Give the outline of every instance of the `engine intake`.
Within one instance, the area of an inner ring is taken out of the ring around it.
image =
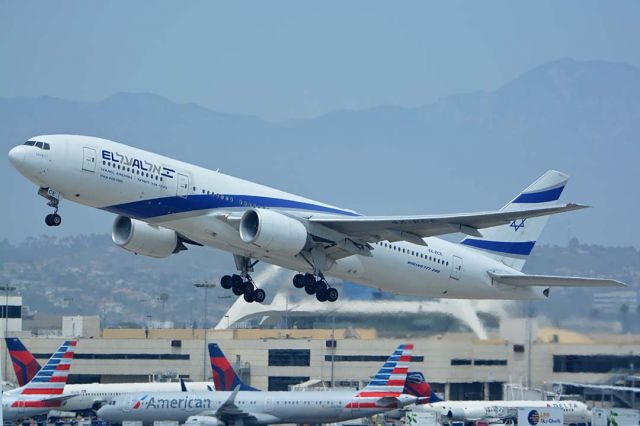
[[[117,216],[113,223],[112,234],[112,240],[118,246],[134,253],[156,258],[164,258],[183,249],[184,248],[177,233],[175,231],[165,228],[148,224],[138,220],[122,216]]]
[[[241,219],[239,227],[240,236],[243,242],[255,245],[265,250],[275,252],[282,255],[295,255],[301,252],[306,246],[308,239],[308,234],[306,228],[300,221],[280,213],[265,209],[250,209],[245,212]]]

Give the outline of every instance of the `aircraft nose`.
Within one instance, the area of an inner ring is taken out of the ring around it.
[[[16,169],[20,169],[24,161],[25,154],[23,146],[20,145],[13,148],[9,151],[8,156],[10,161]]]

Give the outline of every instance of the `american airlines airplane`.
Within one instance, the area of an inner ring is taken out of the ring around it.
[[[291,423],[301,424],[306,423],[330,423],[369,416],[400,408],[417,402],[416,396],[402,394],[405,383],[413,345],[404,344],[399,346],[387,360],[371,382],[360,391],[314,391],[294,392],[288,391],[272,392],[240,391],[240,383],[235,387],[234,391],[220,391],[205,393],[157,393],[135,394],[118,397],[98,410],[99,417],[110,422],[141,421],[146,425],[158,420],[170,420],[182,423],[215,426],[223,426],[228,424],[243,425],[261,425]]]
[[[117,383],[103,384],[99,383],[83,384],[67,384],[62,394],[63,399],[57,409],[64,411],[85,412],[94,411],[98,409],[116,396],[126,393],[135,392],[158,392],[201,391],[213,391],[214,389],[211,382],[142,382],[138,383]],[[9,338],[5,339],[16,377],[20,386],[31,381],[41,369],[37,361],[18,338]]]
[[[15,421],[40,415],[47,414],[50,410],[59,408],[64,401],[70,397],[64,395],[64,390],[69,374],[70,367],[73,359],[76,341],[65,341],[56,351],[41,370],[24,386],[2,393],[2,409],[3,421]]]
[[[262,261],[300,272],[294,276],[293,284],[322,301],[335,301],[339,294],[324,278],[329,276],[400,294],[431,297],[483,299],[542,299],[548,297],[550,286],[614,286],[623,284],[614,280],[522,274],[521,270],[544,226],[549,215],[579,209],[586,206],[556,203],[569,178],[559,171],[548,171],[500,210],[474,213],[408,216],[366,216],[351,210],[333,206],[111,141],[94,137],[70,135],[44,135],[35,137],[9,151],[9,158],[16,169],[38,187],[38,192],[55,211],[44,218],[48,226],[60,226],[59,204],[62,198],[116,214],[111,236],[115,244],[134,253],[159,258],[166,257],[186,249],[186,245],[210,246],[232,253],[239,273],[222,277],[221,286],[250,302],[264,302],[265,292],[254,283],[250,275],[256,263]],[[459,231],[468,235],[459,244],[432,237]]]

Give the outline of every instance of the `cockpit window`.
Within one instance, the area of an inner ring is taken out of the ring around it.
[[[50,150],[50,146],[49,143],[36,141],[26,141],[24,145],[30,146],[34,146],[41,149],[46,150]]]
[[[34,146],[35,145],[35,141],[26,141],[24,145],[30,146]]]
[[[36,142],[35,146],[38,148],[42,149],[43,143],[41,142]]]
[[[50,146],[49,143],[43,143],[43,149],[46,150],[50,150]]]

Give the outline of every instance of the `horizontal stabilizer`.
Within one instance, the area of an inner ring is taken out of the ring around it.
[[[611,279],[590,278],[576,277],[570,277],[543,275],[527,275],[503,274],[490,271],[488,273],[494,281],[508,285],[529,287],[529,286],[552,287],[627,287],[627,285],[619,281]]]

